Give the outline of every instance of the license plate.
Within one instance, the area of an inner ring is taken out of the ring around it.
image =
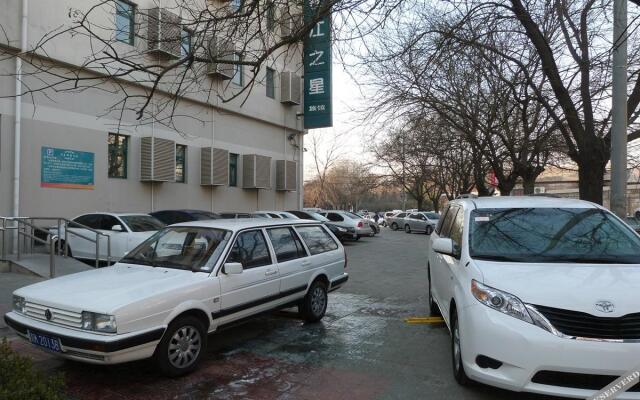
[[[40,333],[28,331],[28,335],[31,343],[35,345],[46,349],[55,352],[61,352],[60,341],[58,338],[56,338],[40,334]]]

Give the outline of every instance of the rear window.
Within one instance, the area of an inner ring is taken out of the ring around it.
[[[296,229],[306,244],[311,254],[315,255],[338,249],[338,245],[330,235],[320,226],[298,226]]]

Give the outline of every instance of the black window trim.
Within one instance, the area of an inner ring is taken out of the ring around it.
[[[443,223],[442,230],[441,228],[441,233],[439,233],[439,237],[444,238],[450,238],[450,233],[458,213],[463,208],[461,207],[456,205],[452,205],[449,209],[447,216],[449,215],[449,212],[455,212],[452,217],[451,224],[452,225],[448,226],[448,227],[443,225],[446,223],[446,218]],[[446,233],[443,231],[447,229]]]
[[[278,260],[276,252],[270,237],[268,231],[274,229],[283,229],[288,228],[292,232],[302,245],[305,252],[305,256],[289,260],[283,261],[283,263],[302,259],[307,258],[311,255],[310,251],[306,246],[306,244],[299,234],[292,225],[278,225],[280,226],[275,226],[264,228],[270,247],[272,251],[277,264],[281,264]]]
[[[252,230],[257,230],[261,229],[264,230],[275,227],[291,226],[296,231],[309,255],[310,252],[306,245],[306,244],[297,231],[298,226],[304,227],[319,226],[326,232],[330,232],[324,224],[320,223],[310,223],[308,224],[302,223],[296,224],[280,224],[266,225],[258,227],[248,227],[235,231],[230,239],[219,260],[217,261],[218,265],[213,267],[210,273],[210,276],[218,277],[222,272],[223,267],[234,244],[236,239],[241,233]],[[336,251],[340,250],[340,246],[339,241],[335,243],[338,245],[338,249],[332,251]],[[332,235],[330,233],[329,236],[333,239]],[[269,244],[271,243],[267,240]]]
[[[260,268],[277,265],[274,261],[276,258],[269,239],[268,234],[265,227],[251,227],[239,231],[235,234],[230,242],[230,245],[225,254],[220,270],[222,270],[222,268],[226,262],[234,245],[240,234],[249,232],[254,231],[261,231],[266,244],[267,244],[267,249],[269,253],[270,260],[270,264],[265,265],[257,267],[248,268],[246,269]],[[245,269],[243,265],[243,270]]]

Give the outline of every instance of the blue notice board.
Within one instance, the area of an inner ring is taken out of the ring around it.
[[[94,189],[94,173],[95,157],[94,153],[65,149],[46,147],[41,147],[41,187],[48,187],[74,189],[86,189],[90,190]]]

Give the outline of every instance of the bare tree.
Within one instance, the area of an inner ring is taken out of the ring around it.
[[[611,50],[619,44],[613,41],[610,20],[612,1],[599,2],[592,0],[572,2],[566,0],[534,1],[509,0],[483,4],[467,0],[461,8],[456,3],[454,23],[444,29],[452,40],[479,48],[506,62],[523,76],[536,100],[543,106],[563,138],[565,154],[578,166],[580,197],[601,204],[603,199],[604,172],[610,156],[611,136],[611,112],[610,108],[611,80]],[[632,16],[627,30],[629,34],[629,95],[627,103],[630,132],[627,140],[631,141],[640,137],[637,121],[640,101],[640,48],[638,40],[638,26],[637,10],[631,10]],[[519,57],[523,46],[532,48],[531,57],[539,58],[540,68],[536,71],[531,71],[528,64]],[[484,39],[500,31],[511,38],[511,46],[496,46]],[[474,34],[470,35],[467,27],[470,23],[473,27]]]
[[[343,154],[341,144],[341,134],[329,134],[323,131],[317,131],[310,134],[308,141],[313,164],[317,190],[314,190],[314,195],[308,199],[309,203],[314,207],[326,204],[327,200],[326,185],[329,173],[339,160]]]

